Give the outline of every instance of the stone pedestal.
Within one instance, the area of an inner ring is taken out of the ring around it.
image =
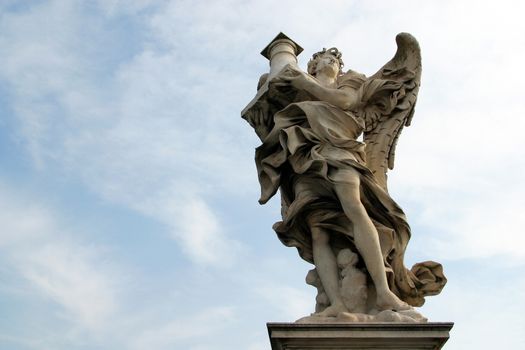
[[[364,323],[334,324],[307,324],[285,323],[267,323],[272,350],[348,350],[352,349],[369,350],[405,350],[409,349],[418,350],[440,350],[449,337],[449,332],[454,323],[428,323]]]

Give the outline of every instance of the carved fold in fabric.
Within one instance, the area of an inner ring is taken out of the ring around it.
[[[441,265],[434,262],[417,263],[410,271],[404,265],[404,253],[410,237],[410,229],[404,213],[379,183],[367,166],[365,152],[365,144],[355,140],[365,129],[365,114],[357,115],[321,101],[305,101],[290,104],[275,114],[273,128],[257,149],[255,158],[261,187],[260,203],[266,203],[280,188],[283,205],[282,219],[273,226],[283,244],[297,248],[301,257],[313,264],[311,235],[306,220],[312,225],[322,227],[330,232],[331,245],[336,255],[341,249],[348,248],[357,253],[353,240],[352,224],[344,213],[334,191],[334,184],[343,181],[343,173],[351,168],[359,171],[361,183],[361,200],[378,231],[384,261],[391,290],[412,306],[421,306],[424,302],[424,296],[438,294],[446,283]],[[369,113],[382,109],[391,112],[406,95],[405,86],[396,80],[375,79],[366,81],[361,74],[350,72],[339,78],[339,87],[350,85],[355,88],[360,86],[360,94],[366,98],[373,96],[380,102]]]

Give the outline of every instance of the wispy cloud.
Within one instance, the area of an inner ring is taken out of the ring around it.
[[[54,302],[62,308],[61,314],[71,322],[88,331],[97,331],[105,327],[118,307],[117,296],[120,278],[110,263],[104,263],[103,254],[97,247],[85,243],[74,238],[74,232],[70,232],[55,216],[50,210],[26,194],[7,189],[4,183],[0,183],[0,208],[2,208],[0,216],[0,249],[3,263],[19,273],[29,284],[34,293],[45,300]],[[28,291],[21,290],[24,295]]]
[[[71,314],[71,322],[78,323],[90,330],[100,330],[107,326],[110,318],[113,314],[117,305],[115,290],[115,283],[114,276],[109,276],[107,267],[99,263],[95,263],[97,257],[91,252],[85,252],[91,250],[80,246],[55,242],[51,242],[47,245],[29,253],[24,259],[17,258],[16,264],[22,275],[44,295],[63,307]]]
[[[224,131],[219,131],[210,117],[217,108],[204,102],[212,100],[212,91],[203,90],[205,81],[224,81],[221,74],[189,62],[187,57],[181,57],[173,51],[159,52],[148,48],[116,66],[109,76],[102,77],[90,65],[101,64],[115,55],[114,51],[87,50],[84,42],[77,40],[86,34],[75,22],[97,25],[99,18],[84,15],[81,6],[65,6],[59,1],[38,5],[22,15],[5,15],[4,30],[9,33],[23,27],[23,33],[19,33],[0,43],[1,51],[10,52],[10,59],[0,73],[13,88],[18,132],[39,167],[57,167],[76,177],[80,177],[90,189],[104,198],[121,204],[164,223],[173,230],[172,237],[179,241],[184,250],[193,260],[203,263],[215,263],[235,259],[237,243],[223,233],[219,219],[207,202],[216,192],[227,188],[234,189],[246,182],[246,178],[237,176],[235,160],[240,158],[238,148],[230,147],[226,157],[227,140],[232,140],[233,134],[223,139]],[[88,33],[98,40],[109,40],[103,32],[92,31]],[[46,18],[67,18],[47,27]],[[211,93],[196,105],[198,94]],[[116,7],[108,6],[107,11],[112,12]],[[142,9],[148,4],[144,3],[137,7]],[[117,33],[112,40],[120,40]]]
[[[441,295],[428,301],[421,311],[433,321],[437,322],[453,320],[455,324],[445,348],[452,350],[459,350],[467,348],[477,348],[488,349],[501,346],[505,348],[514,348],[525,340],[525,334],[522,330],[525,326],[525,322],[519,310],[525,307],[521,292],[525,286],[525,280],[519,272],[524,267],[506,267],[493,259],[486,259],[490,264],[465,263],[462,271],[450,274],[449,282]],[[497,328],[498,337],[482,338],[479,334],[493,331],[496,324],[503,324],[507,326]]]
[[[0,285],[0,294],[28,303],[51,304],[50,313],[45,315],[47,322],[24,338],[8,333],[12,328],[4,329],[0,334],[0,343],[27,347],[33,349],[59,349],[98,343],[104,348],[167,349],[180,346],[189,349],[212,349],[216,343],[214,339],[225,330],[238,322],[239,316],[233,307],[218,305],[210,307],[204,304],[185,307],[176,306],[183,300],[191,300],[196,288],[209,287],[209,281],[195,282],[198,278],[191,279],[191,274],[182,274],[179,279],[166,284],[165,290],[155,292],[160,299],[152,305],[144,300],[134,300],[139,293],[152,293],[157,287],[137,287],[139,275],[130,267],[126,268],[118,258],[109,254],[111,247],[105,247],[81,238],[65,224],[53,209],[33,195],[0,181],[0,262],[2,266],[0,272],[11,285]],[[206,237],[207,232],[216,232],[214,218],[198,203],[188,203],[187,222],[186,234],[194,236],[186,240],[207,240],[187,249],[205,255],[196,257],[203,260],[214,259],[198,249],[201,244],[210,245],[213,250],[228,242],[216,241],[216,237]],[[215,293],[226,287],[222,285],[214,287],[206,302],[220,300]],[[204,229],[192,227],[194,220],[200,221]],[[224,267],[225,262],[212,260],[208,262]],[[14,282],[9,279],[15,278],[23,282]],[[12,276],[6,272],[11,271],[17,275]],[[220,257],[228,262],[229,257]],[[199,291],[203,296],[207,292]]]
[[[277,312],[275,316],[276,319],[291,320],[293,321],[305,316],[309,315],[315,311],[315,302],[312,298],[313,293],[308,293],[303,289],[299,289],[289,286],[272,284],[269,282],[262,286],[258,286],[256,290],[260,297],[265,300],[268,305],[274,307]]]
[[[180,211],[180,215],[174,224],[175,226],[173,232],[177,239],[184,242],[184,248],[190,256],[194,257],[197,261],[201,261],[218,265],[227,265],[233,262],[235,257],[228,254],[236,254],[241,247],[239,243],[225,237],[214,214],[204,202],[196,199],[189,199]]]
[[[252,153],[259,141],[238,113],[254,95],[258,75],[268,70],[267,61],[257,54],[279,30],[287,33],[306,49],[299,59],[303,67],[313,50],[337,45],[344,53],[345,66],[371,75],[395,53],[394,34],[408,30],[419,39],[423,50],[423,84],[413,125],[401,135],[395,169],[390,174],[390,191],[407,213],[414,232],[409,252],[438,260],[455,260],[444,268],[455,270],[466,259],[501,258],[511,267],[523,265],[522,221],[525,164],[523,160],[522,75],[524,25],[522,21],[523,5],[509,2],[437,1],[332,1],[328,6],[314,1],[280,1],[248,2],[236,0],[214,2],[122,0],[83,2],[54,0],[29,2],[22,6],[0,6],[1,87],[11,115],[3,116],[2,132],[23,146],[39,174],[55,175],[91,191],[95,198],[165,226],[166,230],[143,235],[170,236],[188,261],[180,265],[155,266],[158,279],[147,280],[132,274],[134,288],[122,288],[125,273],[103,249],[60,220],[60,208],[51,208],[30,194],[0,186],[0,272],[15,273],[23,281],[23,298],[47,302],[64,327],[48,327],[50,337],[37,343],[3,333],[0,340],[25,347],[57,349],[78,347],[192,349],[231,348],[224,335],[233,330],[243,332],[242,344],[251,350],[267,348],[265,329],[253,335],[237,321],[295,320],[313,310],[312,287],[276,282],[301,273],[286,258],[273,265],[260,256],[280,245],[271,246],[251,231],[271,233],[270,218],[247,212],[259,193]],[[488,310],[498,300],[496,287],[488,291],[494,298],[484,298],[483,283],[474,280],[467,297],[462,295],[452,277],[447,287],[454,295],[442,319],[449,319],[450,310]],[[474,316],[464,320],[475,325],[492,314],[471,312]],[[16,295],[18,286],[1,286],[0,293]],[[509,276],[505,283],[521,289],[521,279]],[[496,318],[503,321],[512,308],[504,305]],[[485,278],[499,283],[495,272]],[[190,266],[200,271],[180,272]],[[240,246],[251,240],[256,247]],[[296,251],[286,251],[297,260]],[[269,214],[268,207],[257,212]]]
[[[216,307],[203,310],[199,312],[186,316],[178,315],[177,319],[166,324],[157,325],[138,334],[130,345],[130,348],[140,350],[153,349],[166,349],[176,347],[191,349],[213,349],[213,341],[212,337],[217,336],[228,327],[237,318],[233,309],[225,307]],[[194,341],[197,339],[201,340],[198,342]]]

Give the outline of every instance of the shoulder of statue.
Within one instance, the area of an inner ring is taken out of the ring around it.
[[[357,89],[366,81],[367,77],[363,74],[352,70],[348,70],[347,72],[342,75],[338,78],[338,87],[349,86],[355,89]]]

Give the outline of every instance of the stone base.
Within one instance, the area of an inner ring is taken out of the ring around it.
[[[392,350],[436,350],[441,349],[443,345],[449,338],[449,332],[454,323],[428,323],[374,323],[320,324],[274,323],[267,324],[272,350],[348,350],[352,349],[381,350],[385,349]]]

